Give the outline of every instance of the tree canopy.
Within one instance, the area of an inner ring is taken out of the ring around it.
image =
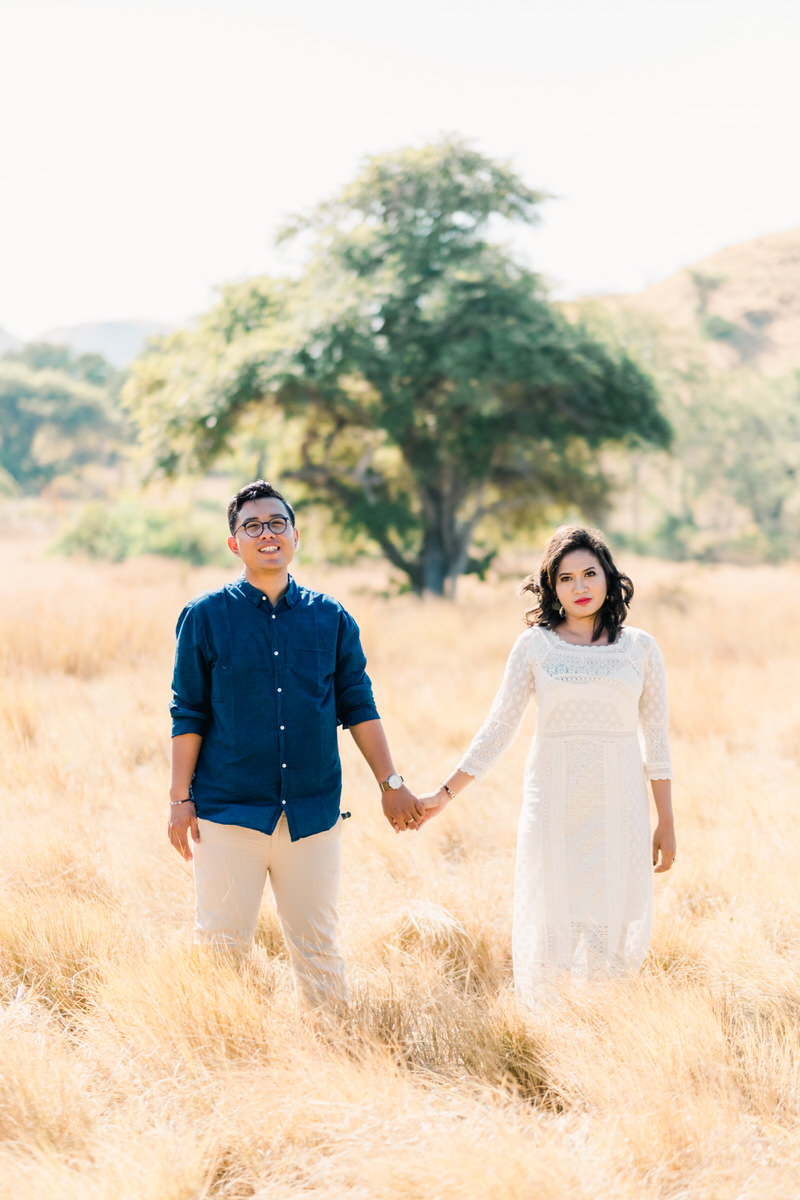
[[[417,589],[442,593],[463,573],[483,564],[470,556],[475,529],[490,514],[519,523],[556,502],[587,508],[600,502],[607,488],[595,452],[608,442],[638,441],[667,445],[670,433],[651,380],[624,353],[610,349],[548,303],[541,281],[495,240],[504,221],[535,221],[544,195],[528,188],[507,166],[494,162],[458,140],[448,139],[434,145],[369,159],[358,177],[337,197],[287,226],[282,236],[299,239],[309,252],[299,279],[257,279],[225,288],[216,307],[193,326],[160,341],[135,364],[125,393],[153,464],[168,474],[209,465],[225,448],[247,414],[281,422],[271,436],[284,478],[301,480],[336,513],[344,529],[365,531]]]
[[[6,488],[40,488],[57,476],[66,474],[87,463],[108,460],[123,433],[123,422],[111,403],[110,390],[118,379],[117,373],[100,356],[91,354],[73,356],[67,347],[35,342],[0,359],[0,475]]]

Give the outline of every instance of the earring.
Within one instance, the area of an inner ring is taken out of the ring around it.
[[[557,612],[561,618],[565,618],[565,610],[562,604],[557,607]]]

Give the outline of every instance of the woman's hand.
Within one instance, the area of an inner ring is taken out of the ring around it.
[[[671,822],[658,822],[653,837],[652,847],[653,855],[653,864],[656,873],[664,872],[670,870],[676,858],[676,838],[674,828]]]
[[[425,810],[424,815],[419,822],[420,826],[433,817],[439,814],[446,806],[450,801],[452,797],[442,785],[437,791],[420,795],[418,800]]]

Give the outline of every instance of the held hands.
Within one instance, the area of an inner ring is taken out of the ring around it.
[[[382,791],[382,807],[385,816],[397,833],[420,828],[425,818],[425,811],[423,805],[404,783],[399,789]]]
[[[170,842],[176,850],[186,861],[190,861],[193,857],[189,841],[190,835],[192,841],[197,842],[201,839],[197,822],[195,805],[190,799],[180,803],[170,803],[167,834]]]
[[[440,813],[453,797],[451,792],[442,785],[437,791],[420,795],[416,797],[405,787],[393,792],[384,792],[383,797],[383,811],[397,833],[413,829],[418,830],[429,820]],[[400,798],[404,793],[414,803],[407,809],[400,806]]]
[[[420,825],[441,813],[452,798],[451,794],[442,784],[437,791],[420,795],[419,802],[424,808],[424,815],[420,823]]]

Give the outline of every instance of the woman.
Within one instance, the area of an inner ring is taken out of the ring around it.
[[[575,525],[558,529],[548,542],[539,571],[524,582],[522,591],[532,593],[537,603],[527,614],[528,629],[516,640],[489,715],[459,765],[435,793],[420,797],[433,817],[475,778],[481,778],[513,743],[531,696],[537,696],[537,729],[526,761],[523,803],[518,832],[513,931],[514,986],[523,1002],[534,1002],[537,987],[562,970],[585,978],[638,971],[649,948],[653,909],[651,863],[659,873],[672,868],[676,846],[671,800],[671,768],[667,729],[667,696],[663,661],[654,638],[641,630],[623,625],[633,593],[632,581],[618,570],[600,534]],[[642,750],[657,812],[657,823],[652,843]]]

